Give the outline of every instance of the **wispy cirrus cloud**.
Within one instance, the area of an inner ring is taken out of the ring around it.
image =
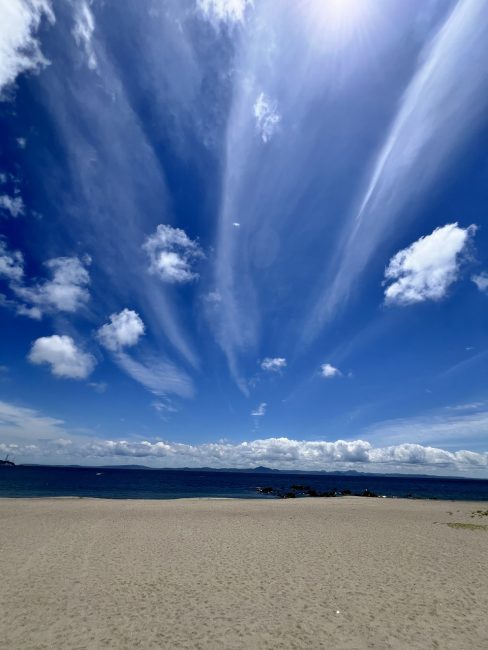
[[[93,42],[93,36],[95,29],[95,20],[89,4],[86,0],[80,0],[76,6],[74,17],[75,23],[72,32],[77,45],[84,51],[88,67],[92,70],[97,70],[97,60],[94,49]]]
[[[263,402],[250,412],[253,417],[263,417],[266,413],[267,407],[267,403]]]
[[[173,394],[185,398],[191,398],[194,394],[193,382],[190,376],[184,371],[171,362],[160,358],[152,357],[148,357],[142,360],[136,360],[123,351],[120,351],[115,354],[114,359],[117,364],[129,375],[137,382],[153,394],[157,396],[165,396],[169,394]]]
[[[314,338],[324,323],[334,317],[338,308],[348,300],[354,283],[370,261],[376,249],[391,233],[401,213],[403,226],[414,217],[416,211],[404,212],[407,206],[418,200],[447,167],[455,151],[479,125],[488,105],[488,73],[480,71],[476,62],[484,59],[488,32],[488,16],[482,4],[474,0],[461,0],[456,5],[423,53],[417,69],[403,95],[396,115],[376,156],[354,220],[348,225],[334,265],[337,269],[321,295],[307,323],[305,338],[309,340]]]
[[[261,139],[265,144],[270,141],[277,132],[281,121],[281,114],[278,112],[277,103],[265,95],[262,91],[258,96],[254,104],[253,111],[256,123],[256,129],[259,134]]]
[[[253,0],[197,0],[197,6],[201,14],[207,19],[217,25],[222,24],[232,25],[241,23],[244,21],[246,10],[253,5]]]

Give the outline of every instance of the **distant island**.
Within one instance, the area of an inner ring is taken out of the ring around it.
[[[15,465],[18,467],[48,467],[82,469],[126,470],[171,471],[222,473],[269,474],[333,476],[348,477],[346,476],[369,477],[379,477],[436,479],[443,478],[465,480],[469,480],[469,477],[455,476],[445,476],[426,474],[385,473],[373,472],[362,472],[355,470],[336,470],[332,471],[322,470],[282,470],[263,466],[259,466],[252,468],[226,468],[198,467],[153,467],[137,464],[111,465],[81,465],[77,464],[61,465],[57,465],[34,463],[26,463]]]

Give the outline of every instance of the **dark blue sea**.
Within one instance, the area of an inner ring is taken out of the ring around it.
[[[448,478],[418,477],[353,476],[280,473],[253,473],[174,470],[156,470],[113,468],[30,467],[17,466],[12,468],[0,468],[0,497],[64,497],[68,496],[128,499],[171,499],[191,497],[276,498],[272,495],[264,495],[256,491],[258,487],[273,487],[276,492],[287,493],[294,484],[305,485],[319,492],[349,490],[354,494],[361,494],[365,489],[389,497],[431,498],[453,500],[471,500],[488,501],[488,480]]]

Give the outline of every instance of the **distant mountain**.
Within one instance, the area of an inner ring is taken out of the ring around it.
[[[156,467],[135,464],[121,465],[100,465],[94,466],[72,465],[53,465],[31,464],[25,463],[16,467],[45,467],[91,469],[104,469],[108,470],[113,469],[159,471],[157,470],[172,471],[226,473],[277,474],[331,476],[345,477],[349,476],[364,477],[418,478],[434,478],[465,479],[468,477],[444,476],[435,476],[427,474],[378,473],[362,472],[354,470],[335,471],[317,470],[319,471],[301,470],[282,470],[261,466],[246,469],[238,468],[187,467],[174,468]]]

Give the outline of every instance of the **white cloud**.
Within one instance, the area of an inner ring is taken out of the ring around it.
[[[89,69],[97,70],[97,61],[93,46],[93,35],[95,28],[95,23],[92,11],[86,1],[82,1],[77,6],[75,14],[75,24],[72,33],[78,46],[84,51]]]
[[[21,197],[12,197],[8,195],[0,195],[0,209],[7,211],[11,216],[15,218],[23,214],[24,214],[25,207],[23,201]]]
[[[266,413],[267,405],[265,402],[261,402],[258,407],[252,411],[251,410],[251,415],[257,417],[261,417],[265,415]]]
[[[457,279],[461,260],[461,255],[476,229],[475,225],[464,229],[454,223],[435,229],[432,234],[421,238],[406,248],[398,252],[390,261],[385,273],[386,282],[393,282],[385,289],[385,302],[392,304],[406,305],[429,300],[439,300],[444,297],[448,289]]]
[[[149,272],[158,275],[164,281],[170,283],[184,283],[198,279],[199,275],[192,268],[193,262],[205,256],[198,243],[190,239],[182,229],[160,224],[157,228],[155,233],[147,238],[143,246],[150,259]]]
[[[241,224],[238,222],[234,222],[232,223],[233,227],[238,228],[240,228]]]
[[[115,356],[115,360],[124,371],[153,394],[159,396],[165,396],[168,394],[174,394],[184,398],[191,398],[194,392],[191,378],[184,372],[171,362],[158,359],[148,359],[143,362],[135,360],[124,352],[117,352]]]
[[[85,266],[90,260],[81,261],[78,257],[62,257],[49,260],[45,265],[51,271],[53,276],[51,280],[47,280],[32,287],[24,286],[20,284],[11,287],[16,295],[30,305],[31,309],[23,307],[23,314],[37,318],[45,312],[58,311],[73,313],[77,311],[87,303],[90,297],[87,287],[90,281],[89,274]]]
[[[271,372],[277,372],[283,369],[287,366],[286,358],[274,358],[266,357],[261,361],[260,366],[263,370]]]
[[[0,238],[0,276],[6,277],[9,281],[19,282],[22,280],[24,271],[23,268],[23,257],[21,251],[10,251],[8,250],[4,241]]]
[[[480,291],[484,292],[488,292],[488,273],[486,272],[481,272],[483,273],[472,275],[471,279]]]
[[[144,323],[138,314],[134,311],[126,308],[120,312],[110,315],[110,322],[103,325],[97,332],[97,337],[102,344],[108,349],[115,352],[121,350],[122,348],[136,345],[142,335],[144,335],[145,329]]]
[[[54,438],[58,438],[65,434],[63,421],[55,418],[47,417],[32,409],[15,405],[0,400],[0,436],[3,442],[9,441],[13,444],[29,441]]]
[[[253,0],[197,0],[197,6],[203,16],[215,24],[224,23],[231,24],[243,23],[245,16],[246,9],[253,5]]]
[[[105,393],[107,389],[107,383],[103,382],[89,382],[88,385],[89,386],[98,393],[101,394]]]
[[[13,83],[19,74],[26,71],[36,71],[49,63],[41,53],[39,42],[33,35],[38,29],[44,15],[50,22],[54,22],[54,15],[51,8],[51,3],[47,0],[0,0],[0,94],[6,86]]]
[[[38,364],[42,364],[46,363],[50,365],[52,374],[58,377],[63,377],[75,379],[84,379],[90,375],[96,364],[95,358],[90,354],[84,352],[77,347],[73,339],[68,336],[53,335],[48,337],[42,337],[36,340],[33,344],[28,358],[31,363]]]
[[[160,414],[167,413],[177,413],[178,409],[174,405],[168,398],[164,398],[153,402],[152,405],[155,410]]]
[[[369,442],[362,440],[313,441],[289,439],[285,437],[260,439],[236,443],[223,441],[196,445],[166,441],[154,441],[108,440],[75,436],[71,434],[68,439],[61,428],[62,422],[47,418],[30,409],[21,409],[0,403],[0,433],[4,438],[4,431],[13,432],[17,428],[26,438],[20,438],[18,443],[13,442],[0,444],[0,453],[14,453],[18,461],[34,460],[46,457],[64,458],[73,461],[100,459],[118,461],[122,458],[140,458],[152,465],[170,467],[222,467],[251,468],[260,465],[287,470],[302,469],[315,471],[352,468],[369,471],[428,472],[453,473],[486,472],[488,467],[488,453],[463,450],[449,451],[439,448],[409,443],[385,447],[373,447]],[[32,436],[29,427],[42,431],[44,441],[36,441],[36,445],[28,444]]]
[[[260,93],[255,102],[253,108],[253,112],[256,123],[256,128],[263,142],[266,143],[272,138],[277,131],[281,121],[281,117],[277,109],[277,104],[268,98],[264,93]]]
[[[342,374],[340,370],[332,365],[328,363],[326,363],[321,365],[321,376],[325,378],[329,378],[340,377]]]

